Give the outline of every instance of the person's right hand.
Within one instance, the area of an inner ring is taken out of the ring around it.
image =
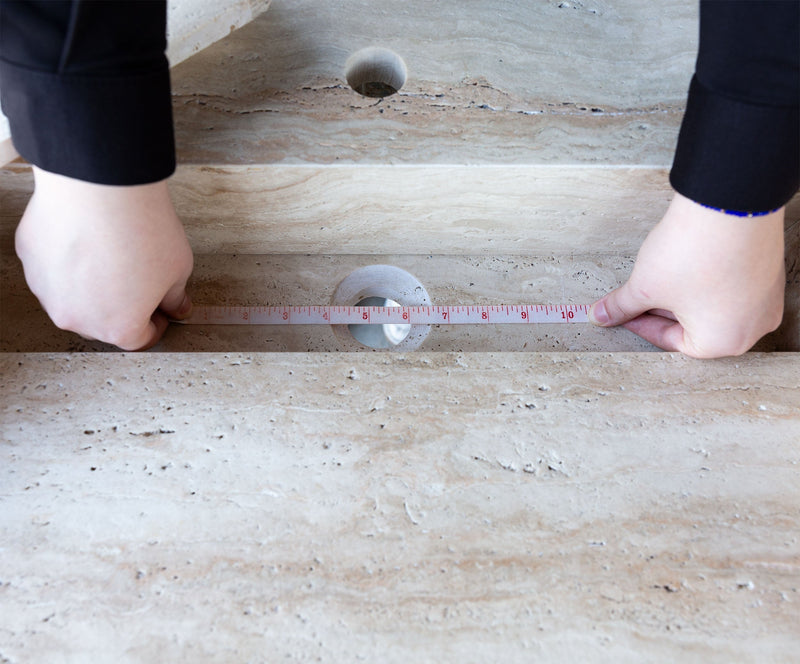
[[[593,323],[606,327],[621,325],[662,349],[681,352],[691,357],[708,358],[738,355],[748,350],[763,336],[779,327],[783,315],[785,280],[784,255],[784,208],[761,217],[741,218],[706,208],[677,193],[664,217],[650,233],[641,247],[631,276],[625,284],[592,305],[589,316]]]
[[[143,350],[153,345],[162,337],[170,318],[182,319],[190,316],[192,304],[185,288],[193,266],[192,252],[181,223],[174,210],[165,181],[139,186],[110,186],[93,184],[50,173],[34,167],[36,188],[16,232],[16,247],[29,286],[57,327],[128,350]]]

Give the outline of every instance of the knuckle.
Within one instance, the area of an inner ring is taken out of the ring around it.
[[[758,339],[752,339],[748,336],[738,335],[735,337],[724,339],[717,338],[707,341],[694,339],[690,338],[686,340],[685,348],[681,349],[683,353],[690,357],[697,359],[714,359],[726,357],[734,357],[742,355],[751,349],[754,344]]]
[[[80,317],[76,316],[74,312],[64,307],[56,307],[48,310],[48,314],[51,320],[56,327],[62,330],[73,332],[80,334],[85,332],[81,324]]]
[[[103,336],[102,340],[115,346],[123,350],[130,351],[137,350],[146,343],[141,330],[129,327],[110,328]]]
[[[140,345],[139,341],[142,336],[142,325],[140,321],[130,316],[120,316],[116,318],[109,316],[102,321],[98,321],[97,332],[94,336],[99,340],[117,347],[124,350],[134,350]]]
[[[134,350],[131,343],[132,337],[124,331],[117,332],[116,330],[103,335],[102,340],[105,342],[124,350]]]

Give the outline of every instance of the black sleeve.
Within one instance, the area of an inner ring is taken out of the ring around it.
[[[0,102],[10,124],[14,146],[26,160],[45,170],[81,180],[104,184],[130,185],[154,182],[170,176],[176,167],[169,73],[166,55],[166,0],[94,0],[0,0]]]
[[[695,74],[692,80],[670,178],[676,191],[697,202],[720,209],[754,212],[777,209],[790,200],[800,183],[800,1],[796,0],[700,0],[700,42]]]

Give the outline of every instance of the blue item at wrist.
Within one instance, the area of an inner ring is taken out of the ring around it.
[[[754,212],[722,209],[700,203],[697,203],[705,208],[731,216],[751,218],[756,217],[760,217],[768,215],[778,211],[781,208],[777,208],[773,210],[765,211],[758,211]]]

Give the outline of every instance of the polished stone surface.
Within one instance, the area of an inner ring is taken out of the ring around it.
[[[0,654],[4,661],[225,662],[298,661],[789,662],[800,641],[796,607],[800,599],[800,360],[796,354],[753,354],[734,360],[700,362],[669,354],[455,354],[419,352],[407,355],[350,354],[0,355],[3,384],[0,455]]]
[[[679,1],[646,4],[639,1],[504,3],[414,0],[397,5],[349,0],[333,3],[297,0],[273,3],[269,11],[223,40],[176,67],[173,73],[174,106],[180,162],[208,163],[551,164],[589,163],[669,166],[695,59],[697,31],[696,5]],[[397,94],[378,101],[358,95],[346,84],[345,67],[350,55],[367,46],[388,47],[407,63],[408,81]]]
[[[33,188],[30,172],[18,163],[0,171],[0,350],[48,352],[0,353],[0,662],[450,662],[790,662],[800,646],[800,353],[750,353],[740,358],[702,362],[666,353],[586,352],[647,350],[649,346],[626,331],[564,326],[549,329],[435,327],[418,353],[341,353],[330,330],[172,327],[157,350],[146,354],[78,352],[112,350],[53,328],[26,286],[13,250],[13,231]],[[198,259],[190,290],[200,304],[325,304],[342,278],[363,265],[389,262],[418,276],[436,303],[587,302],[626,280],[640,242],[668,205],[668,170],[696,48],[696,3],[584,0],[527,3],[274,0],[270,11],[173,70],[179,167],[171,188]],[[343,78],[349,55],[370,45],[389,47],[405,59],[409,75],[401,91],[378,102],[357,95]],[[787,209],[787,314],[782,329],[759,344],[760,350],[800,350],[800,197]],[[236,0],[245,11],[264,3]]]

